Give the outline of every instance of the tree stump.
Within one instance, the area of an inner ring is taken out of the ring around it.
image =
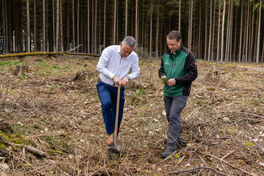
[[[21,65],[20,66],[16,66],[16,68],[14,72],[15,77],[16,76],[20,75],[24,75],[25,73],[29,72],[29,66],[25,66]]]

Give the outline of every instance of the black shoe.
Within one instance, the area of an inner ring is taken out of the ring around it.
[[[161,153],[161,156],[163,159],[166,158],[174,153],[176,150],[170,150],[166,149],[165,152]]]

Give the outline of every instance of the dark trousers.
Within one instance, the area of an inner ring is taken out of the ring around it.
[[[168,150],[173,151],[177,150],[177,144],[181,145],[180,131],[181,133],[181,113],[182,111],[185,107],[187,102],[188,96],[180,96],[170,97],[164,96],[164,101],[166,112],[166,116],[169,124],[168,137],[167,146],[166,146]]]
[[[101,102],[101,107],[104,121],[106,132],[107,134],[111,134],[114,132],[115,124],[116,109],[117,101],[117,96],[118,88],[116,87],[111,86],[100,81],[98,81],[96,87],[97,85],[97,90],[99,98]],[[119,131],[120,126],[122,119],[123,114],[123,110],[125,99],[124,92],[125,88],[123,87],[121,87],[120,96],[119,114],[118,121],[118,133]]]

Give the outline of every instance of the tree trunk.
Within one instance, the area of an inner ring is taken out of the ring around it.
[[[178,31],[181,32],[181,0],[179,0],[179,10],[178,14],[179,12],[178,17],[179,15],[178,20]]]
[[[45,0],[43,0],[43,44],[42,42],[43,47],[42,51],[46,51],[46,7]]]
[[[3,29],[4,41],[3,52],[6,53],[8,49],[7,48],[7,42],[8,38],[7,29],[7,21],[6,8],[7,10],[6,4],[6,0],[4,0],[2,6],[2,14],[3,22],[2,26],[3,24]]]
[[[211,60],[215,60],[214,46],[215,42],[215,28],[216,14],[216,0],[214,0],[213,16],[213,26],[212,29],[213,27],[212,32],[211,46],[212,44],[211,49],[211,55],[210,53]]]
[[[205,38],[204,43],[205,41],[204,47],[205,45],[204,50],[204,60],[207,60],[207,45],[208,41],[207,43],[208,38],[207,40],[208,33],[207,35],[208,31],[208,16],[207,12],[208,14],[207,1],[205,1],[205,31],[204,36],[205,34]]]
[[[62,20],[63,22],[62,13],[62,0],[60,0],[60,45],[62,53],[64,50],[64,46],[63,37],[64,37],[63,34],[63,24]]]
[[[36,0],[34,0],[34,51],[37,51],[37,25],[36,16],[37,18],[36,9]]]
[[[76,42],[75,39],[76,41],[75,36],[75,0],[72,0],[72,46],[73,48],[76,47]]]
[[[229,49],[228,54],[229,52],[229,61],[232,61],[232,51],[233,37],[233,9],[234,9],[233,5],[234,1],[232,0],[231,2],[230,17],[230,30],[229,37],[230,35],[229,39],[230,37]]]
[[[225,16],[226,4],[226,0],[224,0],[223,14],[222,21],[222,29],[221,33],[222,31],[221,42],[221,57],[220,61],[223,62],[224,54],[224,32],[225,20]]]
[[[248,0],[247,18],[246,30],[245,37],[245,62],[248,62],[248,32],[249,30],[248,31],[249,27],[249,23],[248,25],[249,21],[249,7],[250,5]]]
[[[253,54],[254,48],[253,50],[254,38],[254,25],[255,17],[254,13],[255,15],[254,10],[254,0],[252,2],[252,7],[253,7],[251,11],[252,15],[251,15],[252,17],[250,21],[251,23],[250,35],[249,42],[249,59],[251,63],[253,60]]]
[[[106,45],[106,0],[104,0],[104,30],[103,34],[104,32],[103,39],[103,46],[105,49]]]
[[[207,60],[210,61],[211,59],[211,48],[212,34],[212,23],[213,13],[212,15],[213,7],[213,0],[210,0],[210,20],[209,35],[208,50],[208,56]]]
[[[57,0],[56,13],[57,14],[56,17],[56,50],[58,53],[59,49],[59,31],[60,27],[59,24],[60,26],[59,20],[60,22],[60,9],[59,11],[60,5],[60,0]]]
[[[220,24],[221,20],[221,3],[222,2],[218,1],[219,5],[218,14],[218,23],[217,38],[217,55],[216,60],[219,61],[220,57],[219,59],[220,53],[220,28],[221,22]]]
[[[201,10],[202,12],[201,8],[202,4],[200,2],[199,7],[199,25],[198,40],[198,58],[201,58],[201,47],[202,49],[201,45],[202,47],[201,40],[201,26],[202,18],[201,20],[202,15]]]
[[[155,47],[156,53],[156,57],[158,57],[158,44],[159,40],[158,42],[159,38],[159,26],[160,28],[159,23],[159,14],[157,11],[157,15],[156,28],[156,49]]]
[[[229,56],[229,50],[230,38],[230,34],[229,36],[230,32],[231,24],[230,18],[231,14],[231,0],[229,0],[228,7],[228,13],[227,26],[226,39],[226,43],[225,48],[226,46],[225,51],[225,60],[227,63]]]
[[[30,11],[29,4],[29,0],[27,0],[27,51],[30,52],[31,51],[30,40]]]
[[[118,7],[119,9],[118,2],[117,0],[116,13],[117,11],[116,18],[116,42],[120,41],[119,40],[119,16],[117,15],[119,15],[118,11],[119,13]],[[132,25],[133,28],[136,26]]]
[[[56,20],[55,15],[55,8],[56,4],[55,6],[55,0],[53,0],[52,4],[53,10],[53,51],[56,51],[56,25],[55,20],[56,22],[55,18]]]
[[[87,52],[90,53],[90,0],[87,0]],[[105,39],[104,40],[105,42]]]
[[[191,50],[192,50],[192,27],[193,13],[193,0],[188,1],[190,2],[190,6],[189,10],[190,8],[189,13],[189,22],[188,37],[188,49]]]
[[[234,21],[235,26],[234,33],[235,31],[234,38],[234,47],[232,56],[233,60],[231,61],[235,61],[236,59],[237,54],[236,56],[237,46],[237,37],[238,23],[238,18],[237,20],[238,12],[238,7],[235,7],[235,23]]]
[[[93,46],[94,44],[93,48],[94,47],[93,53],[97,53],[97,0],[95,0],[95,9],[94,14],[95,12],[94,19],[94,35],[93,33],[94,37],[94,39],[93,42],[94,40]]]
[[[150,14],[151,12],[150,17],[150,36],[149,43],[150,41],[149,46],[149,55],[151,58],[152,54],[152,23],[153,9],[153,0],[151,0],[151,4],[150,9],[151,7],[151,11]]]
[[[76,28],[77,32],[76,30],[77,34],[77,42],[76,46],[80,45],[80,0],[77,0],[77,30]],[[75,50],[78,52],[79,52],[79,47]]]
[[[68,2],[66,2],[67,10],[67,23],[66,28],[67,32],[67,36],[66,39],[67,37],[66,42],[66,50],[70,50],[70,44],[69,46],[70,42],[70,3]]]
[[[257,47],[256,62],[257,63],[259,63],[260,55],[260,40],[261,26],[261,14],[262,8],[261,10],[262,2],[261,1],[263,0],[260,0],[259,13],[258,28],[258,32]],[[264,43],[262,44],[264,45]],[[264,46],[262,47],[264,48]],[[262,54],[263,56],[263,53]]]
[[[240,40],[239,45],[239,52],[238,55],[239,53],[238,60],[240,62],[241,62],[242,52],[242,46],[243,32],[243,3],[242,2],[244,1],[241,1],[241,9],[240,24],[240,38],[239,42]]]
[[[126,0],[125,9],[125,36],[127,36],[128,28],[128,0]]]
[[[138,0],[136,0],[136,8],[135,21],[135,39],[137,43],[138,41]]]
[[[117,14],[116,10],[117,6],[116,8],[117,4],[117,0],[114,0],[114,15],[113,30],[113,44],[116,44],[116,22],[117,18],[116,20],[117,16],[116,18]]]

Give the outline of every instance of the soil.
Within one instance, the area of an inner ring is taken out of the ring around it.
[[[198,78],[193,82],[191,94],[186,107],[182,113],[182,137],[183,145],[179,152],[164,160],[159,155],[165,148],[168,126],[165,114],[163,100],[163,84],[157,75],[161,60],[153,58],[140,58],[141,74],[139,78],[130,82],[125,91],[126,99],[123,119],[120,130],[119,141],[122,146],[121,157],[113,161],[109,160],[105,142],[107,138],[101,113],[101,105],[97,95],[96,84],[99,75],[96,69],[98,58],[62,57],[50,59],[38,57],[26,57],[22,63],[29,67],[29,71],[19,76],[14,76],[13,72],[20,61],[15,59],[0,60],[0,123],[10,126],[11,129],[0,131],[0,175],[7,175],[163,175],[264,175],[264,64],[257,64],[223,63],[198,61]],[[39,157],[24,150],[25,145],[34,147],[46,153],[47,157]]]

